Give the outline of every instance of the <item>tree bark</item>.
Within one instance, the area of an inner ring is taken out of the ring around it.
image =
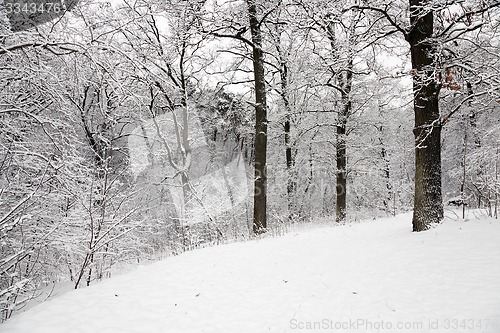
[[[287,192],[288,214],[288,219],[292,221],[296,216],[296,205],[295,201],[296,181],[294,174],[294,158],[292,148],[291,128],[292,120],[291,118],[292,112],[289,99],[289,87],[288,68],[286,56],[283,55],[280,44],[281,42],[281,37],[278,32],[276,45],[280,62],[279,70],[280,74],[281,96],[283,103],[285,113],[284,130],[285,153],[287,173]]]
[[[389,204],[393,198],[391,178],[390,169],[390,163],[387,152],[385,146],[383,137],[384,133],[384,129],[382,125],[377,127],[379,134],[379,142],[381,147],[380,154],[383,164],[384,164],[383,169],[383,176],[386,182],[386,190],[387,188],[386,198],[383,199],[383,203],[385,211],[389,214],[390,210]],[[395,210],[395,204],[393,208]]]
[[[260,23],[257,17],[257,10],[255,0],[247,0],[247,6],[249,17],[251,36],[253,47],[253,63],[255,87],[255,109],[256,113],[255,124],[255,143],[254,150],[255,154],[254,165],[254,207],[253,230],[255,234],[264,233],[267,227],[267,130],[267,114],[266,91],[264,64],[264,57],[262,49],[262,39]]]
[[[292,153],[291,134],[290,136],[291,124],[290,116],[288,113],[285,118],[284,128],[285,136],[285,150],[287,173],[287,190],[288,212],[288,218],[293,221],[296,215],[295,193],[296,187],[296,182],[293,171],[294,165],[294,161]]]
[[[347,146],[346,142],[347,128],[347,121],[352,109],[351,95],[353,80],[353,54],[348,50],[346,66],[343,72],[338,75],[338,86],[340,90],[341,100],[341,105],[338,112],[336,128],[336,222],[340,223],[345,221],[347,213]],[[335,59],[339,57],[336,39],[334,23],[329,23],[327,27],[328,31],[328,37],[330,41],[332,55]],[[354,22],[352,22],[349,33],[351,38],[354,28]]]
[[[421,231],[429,229],[433,223],[439,223],[443,217],[443,209],[441,183],[441,126],[438,100],[440,88],[434,77],[433,57],[435,50],[435,44],[432,40],[433,32],[433,12],[428,6],[428,0],[410,0],[410,16],[411,32],[406,36],[410,45],[413,79],[415,125],[414,129],[415,143],[415,190],[414,194],[413,231]]]
[[[336,177],[336,221],[339,223],[344,221],[346,217],[347,187],[347,170],[346,141],[345,137],[346,135],[347,115],[346,113],[349,108],[350,102],[343,102],[343,107],[338,116],[337,125],[337,130],[336,137],[337,135],[336,152],[336,170],[337,168]]]

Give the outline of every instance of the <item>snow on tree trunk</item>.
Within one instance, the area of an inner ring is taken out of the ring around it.
[[[266,172],[267,162],[267,114],[266,91],[264,64],[264,58],[262,48],[262,38],[261,34],[260,23],[257,17],[257,8],[254,0],[248,0],[247,2],[250,25],[253,47],[253,63],[255,86],[255,109],[256,113],[255,122],[255,141],[254,180],[254,208],[253,229],[254,233],[259,233],[264,232],[267,227],[267,176]]]
[[[413,77],[414,104],[415,124],[414,130],[415,142],[415,179],[413,223],[413,231],[421,231],[429,229],[431,224],[440,222],[443,217],[443,210],[441,184],[441,128],[439,106],[439,84],[434,80],[433,55],[435,51],[435,43],[431,40],[434,28],[432,10],[425,8],[427,1],[417,0],[410,0],[410,20],[412,28],[407,38],[410,45]]]

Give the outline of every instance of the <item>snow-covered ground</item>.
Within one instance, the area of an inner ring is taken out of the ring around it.
[[[446,218],[444,223],[426,232],[411,233],[411,215],[339,226],[297,230],[279,238],[269,237],[253,241],[197,250],[145,266],[87,288],[66,293],[18,315],[0,326],[1,333],[26,332],[68,333],[85,332],[93,333],[158,332],[306,332],[310,331],[341,332],[500,332],[500,221],[482,217],[478,219],[470,213],[469,219]]]

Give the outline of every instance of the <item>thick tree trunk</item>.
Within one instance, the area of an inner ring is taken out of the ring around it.
[[[346,74],[342,78],[340,83],[343,91],[341,99],[342,103],[342,108],[339,112],[337,121],[336,166],[336,221],[339,223],[345,221],[347,213],[347,147],[346,140],[347,120],[352,110],[352,103],[350,98],[352,87],[352,80],[353,60],[351,57],[348,61]]]
[[[347,128],[347,123],[349,116],[352,111],[352,105],[351,96],[353,81],[353,55],[349,50],[343,73],[338,74],[338,86],[341,96],[341,105],[338,114],[336,128],[337,126],[336,139],[336,221],[340,223],[345,221],[347,213],[347,146],[346,142]],[[339,53],[337,46],[334,23],[330,23],[327,27],[327,31],[333,57],[339,59]],[[349,38],[354,34],[354,22],[352,22],[350,28],[350,34]],[[353,40],[349,39],[350,43]]]
[[[345,140],[347,117],[346,111],[351,108],[346,105],[340,113],[337,122],[337,132],[336,155],[336,170],[337,168],[336,177],[336,222],[342,222],[346,219],[347,179],[347,173],[346,138]]]
[[[288,212],[288,216],[289,220],[293,220],[296,214],[295,193],[296,185],[296,181],[293,172],[294,162],[292,152],[290,132],[291,126],[290,116],[289,113],[286,117],[284,125],[285,139],[285,150],[287,173],[287,190]]]
[[[435,81],[433,63],[434,43],[431,39],[433,34],[433,12],[426,7],[428,1],[420,0],[410,0],[410,22],[412,27],[407,39],[410,44],[413,78],[415,125],[414,131],[415,141],[415,184],[413,222],[413,231],[421,231],[426,230],[434,223],[440,222],[443,217],[443,209],[441,187],[441,125],[438,101],[440,85]]]
[[[263,53],[262,48],[262,39],[260,27],[260,23],[257,17],[257,12],[255,0],[247,0],[247,4],[253,47],[253,63],[255,82],[255,91],[256,103],[255,108],[256,112],[255,129],[255,144],[254,149],[255,153],[254,166],[254,210],[253,229],[254,233],[260,233],[265,232],[267,225],[267,175],[266,171],[267,163],[267,114],[266,91]]]
[[[288,96],[288,69],[286,59],[282,56],[281,52],[279,52],[281,64],[280,69],[281,93],[282,98],[286,115],[285,114],[284,131],[285,151],[287,174],[287,191],[288,213],[289,220],[293,220],[296,212],[295,201],[295,197],[296,181],[293,173],[294,161],[292,150],[291,133],[291,113],[292,113]]]

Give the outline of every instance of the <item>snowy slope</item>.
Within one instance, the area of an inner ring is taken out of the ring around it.
[[[355,332],[500,332],[500,220],[470,217],[466,222],[447,218],[442,225],[424,233],[411,233],[411,216],[404,215],[394,218],[333,227],[321,227],[293,232],[285,236],[192,251],[148,266],[142,266],[132,272],[83,289],[70,292],[35,307],[0,326],[1,333],[24,332],[28,333],[125,332],[298,332],[320,331]]]

